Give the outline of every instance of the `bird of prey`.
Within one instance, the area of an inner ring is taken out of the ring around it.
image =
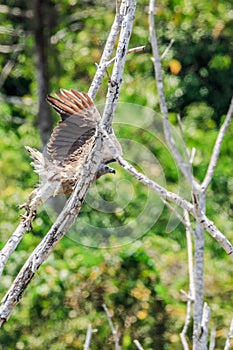
[[[39,174],[39,186],[31,193],[27,202],[20,206],[20,208],[26,208],[26,214],[22,217],[29,230],[33,219],[39,206],[49,198],[61,194],[70,194],[73,192],[75,185],[82,173],[83,167],[91,150],[94,147],[96,131],[101,120],[101,117],[91,98],[84,92],[79,92],[73,89],[69,90],[61,89],[59,93],[55,93],[56,97],[48,96],[47,100],[61,117],[57,127],[53,131],[45,151],[42,153],[35,149],[27,146],[25,146],[33,160],[32,164],[34,168],[35,172]],[[100,167],[96,175],[97,178],[106,173],[115,173],[114,169],[107,166],[107,164],[114,161],[114,157],[108,145],[103,144],[101,155],[102,158]],[[118,153],[122,154],[121,147],[113,132],[109,136]]]

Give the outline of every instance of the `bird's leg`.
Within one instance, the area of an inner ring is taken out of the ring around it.
[[[20,215],[21,221],[23,222],[27,229],[27,231],[30,231],[32,227],[32,222],[34,219],[35,218],[38,207],[42,204],[43,201],[42,201],[40,193],[40,188],[36,188],[36,189],[32,191],[27,201],[23,204],[19,206],[19,209],[23,209],[24,208],[26,209],[26,213],[24,215]]]

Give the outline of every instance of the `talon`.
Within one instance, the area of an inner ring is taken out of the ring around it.
[[[30,231],[32,228],[32,222],[34,219],[36,215],[36,211],[30,211],[30,210],[28,207],[27,210],[26,214],[21,214],[20,216],[20,220],[24,225],[25,226],[27,231]]]
[[[27,216],[24,214],[25,215],[21,214],[19,215],[20,221],[26,220]]]
[[[28,202],[26,202],[22,204],[17,206],[19,210],[24,209],[26,209],[27,213],[29,211],[29,207],[27,203]]]

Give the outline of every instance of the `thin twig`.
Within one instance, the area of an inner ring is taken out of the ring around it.
[[[123,16],[121,15],[120,8],[120,1],[116,0],[116,12],[113,24],[112,25],[109,35],[106,42],[102,56],[95,75],[92,82],[88,92],[89,96],[94,100],[95,97],[104,77],[106,72],[107,67],[105,63],[106,62],[110,59],[120,28],[123,20]]]
[[[170,122],[168,116],[168,111],[164,91],[162,75],[162,68],[159,53],[157,41],[155,25],[154,21],[155,5],[155,0],[150,0],[149,9],[149,27],[150,39],[152,48],[154,69],[155,71],[155,76],[157,87],[160,104],[160,108],[163,118],[163,125],[165,137],[167,143],[171,151],[175,158],[180,169],[189,183],[191,188],[196,185],[193,178],[192,173],[190,169],[190,165],[185,162],[176,145],[171,132],[171,127]]]
[[[195,294],[194,272],[193,256],[192,237],[194,235],[194,231],[192,229],[188,212],[186,211],[188,210],[184,210],[184,217],[186,224],[186,230],[187,250],[188,260],[189,280],[189,294],[192,301],[194,300]]]
[[[157,193],[160,197],[170,201],[176,204],[194,215],[194,208],[192,204],[184,199],[178,195],[174,193],[169,191],[154,181],[150,179],[145,175],[136,170],[131,164],[121,157],[119,155],[116,159],[119,164],[120,165],[128,172],[132,175],[139,181],[150,188]]]
[[[219,131],[218,136],[215,143],[211,157],[209,165],[207,170],[206,175],[201,185],[202,191],[206,192],[207,189],[213,177],[214,173],[217,163],[219,157],[220,151],[221,146],[228,127],[233,117],[233,96],[225,119]]]
[[[233,318],[232,318],[229,331],[227,337],[226,342],[224,348],[224,350],[230,350],[233,343]]]
[[[194,300],[195,290],[194,280],[193,269],[193,253],[192,244],[191,229],[190,231],[191,225],[188,213],[185,209],[184,211],[184,217],[186,225],[186,229],[187,249],[188,259],[189,281],[189,292],[187,296],[186,318],[185,321],[184,326],[180,335],[181,340],[184,350],[189,350],[189,346],[186,337],[189,325],[190,325],[191,320],[191,316],[192,304]]]
[[[183,131],[181,119],[179,113],[177,116],[178,125],[180,130],[180,133],[182,138],[183,146],[186,158],[186,160],[187,164],[191,164],[190,162],[190,158],[188,150],[185,139],[184,133]],[[191,172],[191,167],[190,170]]]
[[[193,164],[194,159],[196,152],[196,148],[193,147],[191,150],[191,153],[189,161],[190,164]]]
[[[113,324],[111,316],[109,311],[106,305],[104,304],[102,305],[105,312],[107,316],[107,317],[111,330],[113,336],[115,341],[115,350],[120,350],[119,339],[117,331]]]
[[[174,42],[174,39],[172,39],[169,44],[164,51],[160,58],[161,61],[166,57]]]
[[[127,54],[134,53],[142,51],[144,51],[146,47],[145,45],[137,47],[136,47],[128,50],[127,53]],[[117,56],[113,57],[110,61],[106,62],[106,67],[108,67],[114,63],[116,58],[116,57]]]
[[[135,340],[133,341],[136,346],[138,350],[144,350],[142,346],[138,340]]]
[[[163,202],[167,207],[178,219],[185,227],[186,225],[186,223],[184,219],[179,213],[170,203],[163,199],[162,200]]]
[[[11,255],[15,250],[20,242],[24,236],[24,235],[28,230],[26,226],[23,222],[20,222],[18,226],[14,232],[8,240],[0,252],[0,277],[8,260]]]
[[[92,326],[90,323],[88,326],[86,337],[84,346],[84,350],[89,350],[90,343],[92,334]]]
[[[210,314],[210,308],[206,302],[205,301],[203,308],[202,319],[201,326],[202,330],[201,339],[203,344],[207,344],[208,330],[209,326]]]
[[[124,14],[116,52],[117,59],[115,60],[112,72],[111,82],[108,86],[108,90],[107,95],[106,102],[102,118],[101,124],[107,132],[112,133],[112,122],[120,92],[122,81],[123,71],[126,59],[130,37],[131,37],[132,29],[135,16],[136,6],[136,0],[132,0],[129,2],[126,0],[122,0],[120,12]]]
[[[90,325],[89,323],[88,327],[85,341],[84,348],[83,350],[89,350],[91,339],[93,331],[91,323]]]
[[[211,331],[210,335],[210,339],[209,350],[214,350],[215,348],[216,332],[216,328],[213,328]]]
[[[186,317],[184,325],[181,334],[180,332],[180,336],[183,347],[184,350],[189,350],[189,347],[188,342],[186,338],[187,330],[188,332],[188,327],[191,321],[191,310],[192,302],[190,298],[188,298],[187,301],[186,313]]]

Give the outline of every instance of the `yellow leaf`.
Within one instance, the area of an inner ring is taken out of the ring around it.
[[[146,318],[148,314],[147,310],[141,310],[137,312],[137,318],[141,320],[145,319]]]
[[[172,59],[169,63],[170,70],[172,74],[176,75],[179,74],[180,70],[181,72],[182,67],[181,63],[177,60],[176,59]]]

